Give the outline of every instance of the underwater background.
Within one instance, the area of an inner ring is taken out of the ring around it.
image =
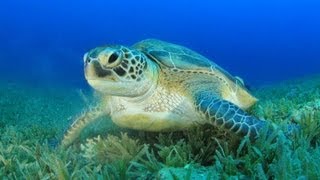
[[[130,45],[143,39],[150,38],[155,38],[184,45],[208,57],[234,75],[238,75],[251,84],[262,84],[316,73],[320,71],[320,56],[319,52],[320,42],[320,22],[319,1],[280,0],[258,1],[251,0],[239,1],[234,0],[220,1],[175,1],[163,0],[150,1],[146,0],[138,1],[107,1],[101,0],[87,1],[83,0],[75,1],[43,1],[3,0],[0,9],[1,68],[1,77],[17,80],[23,80],[41,83],[59,83],[84,85],[82,57],[85,52],[97,46],[107,44],[119,44]]]
[[[201,1],[187,0],[142,0],[138,1],[122,0],[117,1],[97,0],[44,1],[30,0],[1,0],[0,6],[0,179],[77,179],[81,178],[102,179],[246,179],[320,179],[320,173],[320,2],[315,0],[269,0],[265,1],[243,0],[205,0]],[[277,132],[270,136],[264,136],[254,143],[220,131],[212,127],[199,127],[186,132],[162,133],[147,133],[133,131],[116,127],[110,120],[102,119],[81,135],[82,140],[67,149],[59,147],[63,135],[74,120],[97,103],[99,98],[92,90],[84,79],[82,55],[92,48],[107,44],[131,45],[146,38],[154,38],[186,46],[207,57],[232,74],[240,77],[260,101],[248,111],[256,117],[272,121],[284,130],[287,124],[293,122],[301,127],[301,131],[289,138]]]

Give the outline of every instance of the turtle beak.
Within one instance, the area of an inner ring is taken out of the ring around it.
[[[85,75],[87,79],[98,78],[102,78],[108,76],[112,74],[111,70],[105,69],[101,66],[100,62],[96,59],[94,59],[88,56],[87,53],[84,56],[84,67]]]

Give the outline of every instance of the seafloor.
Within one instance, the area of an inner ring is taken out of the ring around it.
[[[186,132],[164,133],[146,133],[118,128],[107,119],[102,119],[84,132],[78,142],[66,149],[62,149],[59,144],[64,132],[72,122],[74,118],[96,103],[97,95],[88,90],[83,90],[72,87],[28,86],[28,84],[1,81],[0,90],[0,179],[128,179],[238,179],[320,179],[320,76],[313,76],[260,87],[251,91],[261,100],[250,111],[253,115],[272,121],[280,127],[269,136],[263,135],[256,142],[251,142],[246,138],[241,139],[212,127],[199,127]],[[301,129],[289,136],[281,131],[287,129],[287,123],[295,123]]]

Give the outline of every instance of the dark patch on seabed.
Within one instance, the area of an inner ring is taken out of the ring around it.
[[[146,133],[118,128],[106,118],[101,120],[99,125],[95,124],[86,132],[90,139],[81,139],[68,149],[63,149],[58,145],[64,132],[76,117],[82,112],[97,103],[98,95],[89,90],[84,90],[71,87],[58,86],[50,87],[35,87],[20,83],[13,83],[1,82],[0,90],[0,179],[83,179],[89,177],[95,179],[103,178],[112,179],[155,179],[212,179],[237,178],[244,179],[248,178],[267,179],[318,179],[320,175],[320,75],[298,79],[262,87],[255,88],[254,93],[260,100],[249,112],[260,118],[271,120],[281,128],[270,136],[263,136],[255,142],[250,142],[247,138],[241,139],[211,127],[198,127],[187,132],[163,133]],[[280,129],[285,129],[288,122],[295,123],[301,127],[301,131],[297,132],[291,138],[282,134]]]

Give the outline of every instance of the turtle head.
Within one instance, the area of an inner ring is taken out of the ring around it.
[[[135,97],[140,96],[144,94],[153,87],[156,83],[158,75],[157,65],[143,54],[143,53],[137,50],[128,48],[123,46],[105,46],[103,47],[98,47],[87,52],[84,56],[84,65],[85,77],[89,84],[95,89],[105,94],[114,96],[118,96]]]

